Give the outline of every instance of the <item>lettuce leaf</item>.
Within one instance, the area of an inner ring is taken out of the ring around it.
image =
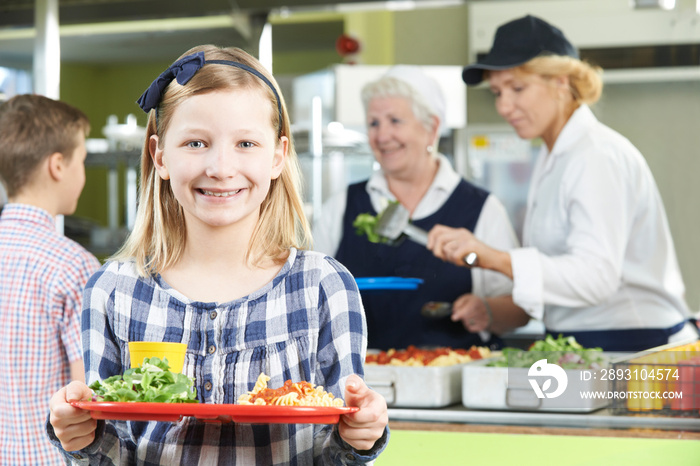
[[[145,358],[143,363],[136,368],[127,369],[123,375],[112,376],[102,381],[97,380],[89,386],[93,391],[95,401],[132,402],[192,403],[198,402],[194,385],[194,379],[180,373],[174,373],[170,371],[167,359],[162,360],[156,357]]]

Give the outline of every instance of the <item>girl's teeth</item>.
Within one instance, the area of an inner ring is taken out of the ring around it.
[[[240,191],[240,190],[225,192],[214,192],[203,190],[202,191],[205,195],[219,197],[226,197],[234,195]]]

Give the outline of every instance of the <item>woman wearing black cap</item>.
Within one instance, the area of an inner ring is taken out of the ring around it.
[[[514,280],[512,301],[534,318],[543,319],[548,333],[572,335],[585,347],[599,346],[608,351],[637,351],[698,336],[696,328],[688,322],[689,312],[684,299],[684,287],[664,207],[653,177],[642,155],[627,139],[598,121],[588,106],[599,99],[602,89],[601,70],[579,59],[577,51],[559,29],[536,17],[526,16],[498,27],[491,51],[482,60],[465,68],[462,77],[469,86],[487,79],[495,97],[497,110],[523,139],[541,138],[544,143],[533,171],[523,232],[523,247],[505,252],[494,249],[476,239],[468,230],[437,226],[429,234],[429,246],[437,257],[460,265],[466,253],[477,253],[480,267],[501,272]]]

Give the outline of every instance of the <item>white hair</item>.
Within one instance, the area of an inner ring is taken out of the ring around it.
[[[414,115],[420,120],[429,131],[434,130],[432,117],[438,117],[441,126],[445,124],[445,98],[438,83],[422,71],[419,66],[409,65],[397,65],[389,69],[381,78],[365,85],[362,90],[361,97],[366,111],[368,110],[370,101],[378,97],[401,97],[407,99],[411,104]]]

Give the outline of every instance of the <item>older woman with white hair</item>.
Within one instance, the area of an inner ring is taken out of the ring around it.
[[[398,201],[408,210],[415,225],[426,230],[438,224],[468,229],[487,244],[502,248],[516,247],[518,243],[504,207],[499,200],[486,191],[469,183],[457,174],[446,157],[437,151],[441,123],[445,120],[445,99],[438,84],[417,66],[393,66],[383,77],[363,87],[362,97],[366,113],[369,143],[381,169],[374,172],[368,180],[352,185],[327,201],[314,229],[315,249],[334,256],[357,277],[387,276],[420,278],[424,283],[416,290],[364,292],[363,297],[368,326],[368,347],[377,349],[404,348],[410,345],[467,348],[473,345],[500,345],[497,336],[484,341],[475,331],[485,329],[497,334],[527,322],[528,316],[508,299],[498,296],[511,294],[512,281],[502,275],[487,271],[479,273],[439,260],[422,245],[409,241],[394,245],[374,243],[356,233],[352,223],[358,215],[364,213],[375,215],[383,211],[390,201]],[[428,301],[443,301],[453,303],[453,316],[433,320],[427,319],[420,314],[421,307]],[[491,323],[486,308],[498,308],[499,315],[513,315],[513,322],[506,317]],[[481,321],[462,321],[462,314],[486,315]],[[473,307],[479,308],[483,313],[468,312]]]

